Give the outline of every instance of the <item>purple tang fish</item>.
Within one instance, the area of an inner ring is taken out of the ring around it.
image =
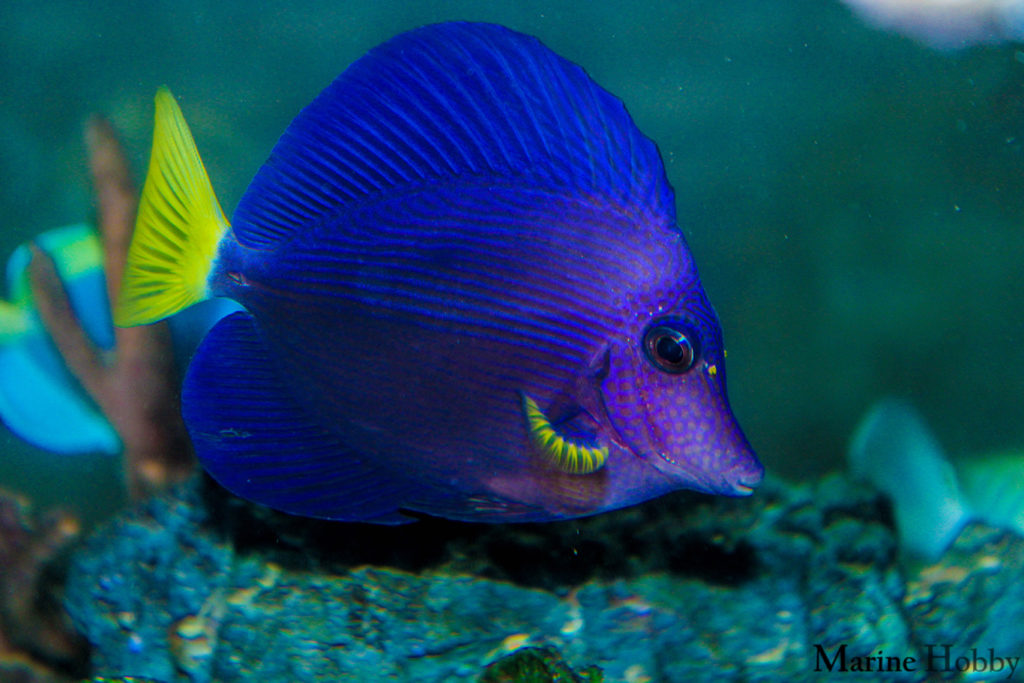
[[[244,309],[221,320],[202,341],[188,369],[182,395],[184,416],[201,463],[223,486],[243,497],[296,515],[393,524],[412,520],[403,510],[469,521],[542,521],[576,517],[627,506],[682,488],[727,495],[748,495],[764,472],[729,408],[721,330],[675,218],[674,197],[655,144],[639,132],[621,103],[580,69],[529,37],[495,25],[447,22],[400,35],[375,48],[348,68],[293,120],[244,194],[229,225],[220,208],[180,110],[166,88],[157,93],[153,152],[115,319],[120,326],[150,323],[209,297],[229,297]]]

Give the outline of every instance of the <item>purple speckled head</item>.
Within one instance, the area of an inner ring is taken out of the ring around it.
[[[719,321],[701,286],[681,233],[652,235],[662,248],[656,271],[634,261],[637,272],[633,281],[649,285],[629,295],[620,320],[622,334],[610,348],[608,373],[601,386],[607,414],[624,447],[668,477],[675,488],[686,488],[727,495],[747,495],[760,483],[764,471],[734,417],[727,398],[724,348]]]

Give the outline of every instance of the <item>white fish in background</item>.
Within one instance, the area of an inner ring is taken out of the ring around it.
[[[957,49],[980,43],[987,43],[1024,39],[1024,0],[842,0],[869,23],[879,28],[895,31],[938,49]]]
[[[1008,451],[950,461],[916,409],[905,400],[886,398],[876,403],[868,412],[855,431],[847,454],[852,475],[871,483],[891,498],[898,532],[904,549],[908,554],[929,560],[937,559],[954,540],[968,520],[977,520],[1024,535],[1024,451]]]

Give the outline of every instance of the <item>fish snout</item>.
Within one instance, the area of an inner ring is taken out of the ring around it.
[[[734,419],[730,429],[725,430],[722,441],[718,445],[720,452],[716,460],[718,464],[719,484],[715,493],[730,496],[747,496],[752,494],[755,488],[761,484],[764,476],[764,468],[738,425]]]
[[[751,451],[747,461],[735,467],[724,475],[723,483],[727,490],[722,491],[723,495],[744,496],[751,495],[763,480],[764,472],[764,467]]]
[[[676,439],[657,451],[660,457],[655,460],[655,466],[677,481],[679,486],[718,495],[735,496],[749,496],[763,480],[764,468],[734,419],[705,430],[681,429],[676,434]]]

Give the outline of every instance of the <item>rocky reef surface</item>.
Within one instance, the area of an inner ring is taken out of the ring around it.
[[[1024,653],[1024,541],[1012,533],[972,524],[938,562],[922,566],[901,560],[886,499],[836,474],[811,485],[793,486],[769,480],[752,498],[732,499],[683,494],[598,517],[543,525],[468,525],[429,519],[401,527],[330,523],[278,515],[227,496],[211,481],[199,477],[126,513],[91,536],[73,558],[66,587],[66,608],[91,645],[94,676],[142,676],[162,681],[479,680],[553,680],[557,679],[500,677],[491,664],[526,646],[553,648],[574,668],[599,666],[606,681],[812,680],[834,671],[886,671],[890,681],[1008,676],[1011,661]],[[589,668],[581,680],[600,680]]]

